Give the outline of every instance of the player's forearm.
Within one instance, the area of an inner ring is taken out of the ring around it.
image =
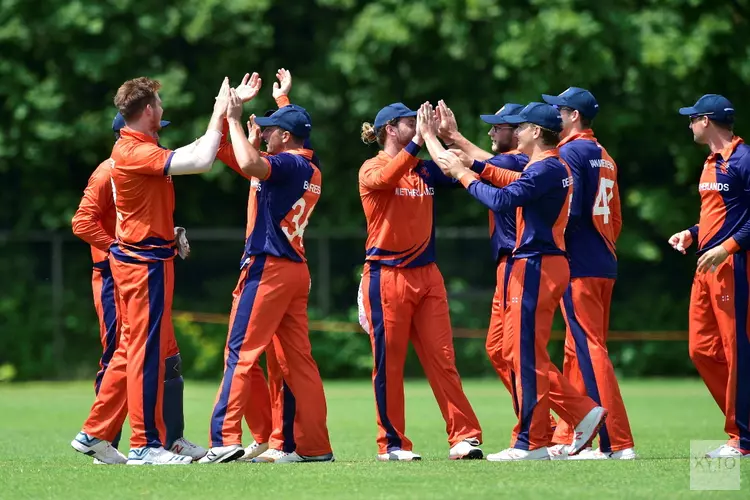
[[[210,171],[220,145],[222,135],[220,129],[218,131],[211,129],[197,141],[189,145],[179,148],[175,150],[170,163],[168,174],[173,175],[187,175],[204,173]],[[218,126],[221,126],[221,122],[218,122]]]
[[[745,250],[750,249],[750,219],[733,235],[721,244],[728,253],[733,254],[738,252],[741,250]]]
[[[497,167],[493,165],[486,164],[480,175],[481,179],[485,180],[497,187],[503,187],[520,178],[521,176],[521,172],[516,172],[508,169]]]
[[[98,222],[98,219],[90,214],[82,213],[79,210],[75,215],[72,221],[72,230],[75,236],[92,246],[104,252],[108,252],[110,247],[114,242],[114,238],[106,232]]]
[[[360,183],[366,188],[375,190],[386,189],[395,186],[398,182],[407,172],[418,164],[419,160],[417,156],[421,148],[419,145],[412,141],[385,165],[381,167],[372,168],[360,176]]]
[[[247,176],[265,179],[268,177],[270,168],[268,163],[263,159],[258,150],[253,147],[247,139],[242,125],[239,120],[231,119],[229,125],[230,136],[235,157],[241,171]]]
[[[498,188],[481,182],[476,174],[467,170],[467,173],[458,177],[459,181],[466,188],[468,193],[487,207],[494,212],[504,212],[514,209],[523,204],[525,196],[520,189],[518,194],[507,188]]]
[[[445,151],[445,149],[438,139],[436,135],[428,134],[423,137],[425,145],[432,159],[436,161],[439,156]]]
[[[477,146],[467,139],[457,131],[456,133],[447,140],[445,146],[450,149],[457,148],[461,150],[474,159],[480,161],[484,161],[494,156],[494,155]]]

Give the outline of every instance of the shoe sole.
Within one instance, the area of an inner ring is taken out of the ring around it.
[[[237,460],[244,455],[244,448],[240,448],[231,452],[230,452],[216,460],[213,460],[209,462],[198,462],[201,463],[228,463]]]
[[[480,449],[471,449],[467,454],[463,456],[451,457],[452,460],[480,460],[484,458],[483,451]]]
[[[240,461],[247,462],[252,462],[252,460],[260,456],[260,455],[268,450],[268,446],[267,443],[263,443],[265,444],[265,448],[263,448],[259,449],[254,452],[248,454],[247,452],[241,457],[236,460]]]
[[[74,439],[71,444],[74,450],[85,455],[93,457],[96,453],[93,449],[77,440]]]
[[[421,456],[419,457],[415,457],[408,459],[400,459],[396,458],[392,459],[390,457],[382,458],[379,455],[376,460],[385,462],[390,461],[405,461],[409,462],[414,461],[420,461],[422,460]]]
[[[507,459],[487,458],[487,461],[494,462],[502,462],[523,461],[537,461],[550,460],[549,456],[545,457],[535,458],[511,459]]]
[[[570,451],[568,455],[570,456],[574,456],[581,452],[584,449],[590,446],[596,436],[604,425],[608,415],[608,410],[604,409],[604,410],[600,419],[593,429],[589,438],[589,439],[576,450]]]
[[[128,460],[126,465],[141,466],[146,465],[163,466],[174,465],[190,465],[191,462],[179,461],[172,461],[164,463],[149,462],[140,460]]]

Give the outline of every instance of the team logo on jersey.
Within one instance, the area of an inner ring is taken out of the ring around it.
[[[396,196],[421,197],[430,196],[434,195],[434,187],[426,187],[422,189],[395,188],[395,192]]]

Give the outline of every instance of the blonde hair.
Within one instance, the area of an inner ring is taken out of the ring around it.
[[[377,142],[381,146],[383,146],[385,141],[385,127],[381,127],[381,128],[377,133],[375,128],[372,124],[368,122],[363,122],[361,129],[361,140],[366,144],[371,144]]]

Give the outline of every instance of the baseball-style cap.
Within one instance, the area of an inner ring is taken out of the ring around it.
[[[499,111],[494,114],[484,114],[479,117],[485,122],[492,125],[499,124],[504,124],[511,123],[506,120],[507,116],[518,114],[524,107],[523,105],[512,103],[506,103],[501,107]]]
[[[683,107],[679,109],[679,114],[687,116],[707,116],[712,120],[727,123],[734,123],[734,109],[732,103],[726,98],[717,94],[706,94],[699,99],[692,107]]]
[[[375,119],[374,127],[377,132],[381,127],[385,125],[390,121],[394,119],[406,117],[415,117],[418,113],[410,109],[402,103],[398,102],[387,105],[378,112]]]
[[[570,87],[557,96],[543,94],[542,97],[545,102],[552,105],[569,107],[580,112],[582,116],[590,120],[594,119],[598,112],[599,106],[595,98],[592,93],[585,89],[576,87]]]
[[[525,107],[517,114],[505,116],[505,120],[511,124],[531,123],[541,127],[558,133],[562,131],[562,119],[559,110],[548,104],[537,102],[532,102]]]
[[[291,133],[296,136],[302,138],[306,138],[310,136],[312,124],[310,116],[305,109],[295,104],[291,104],[278,109],[271,116],[257,117],[254,122],[261,127],[276,126]]]
[[[118,133],[122,128],[126,126],[125,120],[123,116],[118,112],[115,116],[113,120],[112,127],[113,132]],[[162,120],[160,124],[162,128],[170,125],[171,123],[170,121]]]

